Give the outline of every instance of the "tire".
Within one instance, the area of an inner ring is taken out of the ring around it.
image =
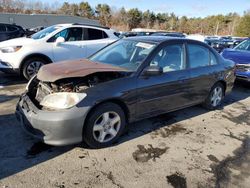
[[[94,148],[100,148],[107,147],[111,145],[121,136],[125,129],[126,124],[126,120],[124,112],[120,106],[116,104],[112,103],[105,103],[96,107],[91,113],[86,121],[86,124],[84,125],[83,132],[83,140],[89,147]]]
[[[37,57],[32,57],[34,58],[30,58],[25,61],[23,65],[22,71],[22,75],[28,80],[34,75],[37,74],[37,73],[41,66],[48,63],[49,62],[46,62],[43,58]]]
[[[221,104],[224,98],[225,94],[225,89],[223,84],[221,83],[216,83],[211,89],[209,94],[204,103],[203,102],[203,106],[209,110],[213,110],[219,107]]]

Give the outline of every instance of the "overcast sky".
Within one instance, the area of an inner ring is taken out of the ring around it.
[[[173,12],[179,16],[183,16],[184,15],[190,17],[204,17],[209,15],[220,14],[226,14],[230,12],[236,12],[242,15],[244,11],[249,10],[250,8],[250,0],[89,0],[90,6],[95,7],[99,3],[105,3],[111,6],[118,8],[125,7],[125,9],[136,8],[140,10],[144,11],[148,9],[157,13],[160,12]],[[65,1],[71,3],[79,3],[85,0],[43,0],[43,2],[47,2],[51,3],[57,1],[60,5]]]

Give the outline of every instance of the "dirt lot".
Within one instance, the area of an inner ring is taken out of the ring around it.
[[[57,187],[61,188],[68,187],[142,187],[177,187],[181,188],[188,187],[249,187],[250,181],[250,88],[241,84],[236,86],[231,94],[227,96],[221,109],[214,111],[206,111],[202,107],[197,106],[142,121],[129,125],[129,132],[122,137],[113,147],[97,150],[88,149],[84,144],[64,147],[53,147],[45,145],[24,134],[15,118],[14,113],[19,94],[25,90],[25,81],[15,76],[8,76],[0,72],[0,187],[10,188],[15,187]]]

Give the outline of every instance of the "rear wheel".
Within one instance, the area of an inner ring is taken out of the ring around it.
[[[224,84],[218,83],[214,85],[211,90],[208,96],[203,105],[208,109],[211,110],[215,109],[219,106],[220,106],[224,98],[225,94],[225,89],[223,85]]]
[[[31,58],[25,61],[23,66],[22,73],[24,77],[28,80],[39,71],[40,67],[47,63],[45,60],[39,57],[33,57],[35,58]]]
[[[96,108],[90,115],[86,122],[86,125],[84,126],[83,135],[83,140],[92,148],[100,148],[109,146],[117,140],[121,135],[124,131],[126,122],[126,120],[124,112],[120,106],[116,104],[112,103],[106,103],[96,107]]]

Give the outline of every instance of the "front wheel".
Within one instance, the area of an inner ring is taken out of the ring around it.
[[[22,71],[23,76],[28,80],[39,71],[40,67],[47,63],[44,59],[37,57],[33,57],[35,58],[31,58],[25,61]]]
[[[94,111],[90,114],[87,120],[83,130],[83,140],[92,148],[101,148],[109,146],[117,140],[121,135],[124,131],[126,122],[126,120],[124,112],[120,106],[116,104],[112,103],[106,103],[96,107]]]
[[[204,105],[204,107],[210,110],[216,109],[219,105],[220,106],[224,98],[225,94],[225,89],[223,85],[224,84],[218,83],[214,85],[211,90],[203,105]]]

